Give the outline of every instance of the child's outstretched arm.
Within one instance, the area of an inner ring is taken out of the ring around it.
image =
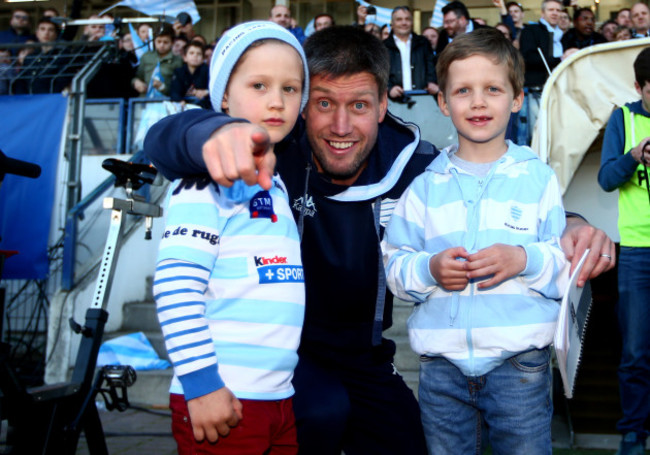
[[[242,179],[249,185],[259,184],[265,189],[271,189],[271,180],[275,166],[275,154],[271,151],[268,133],[262,127],[214,111],[194,109],[164,118],[152,126],[146,136],[144,146],[145,153],[166,178],[171,179],[193,176],[204,173],[209,173],[213,180],[222,186],[232,186],[234,180]]]

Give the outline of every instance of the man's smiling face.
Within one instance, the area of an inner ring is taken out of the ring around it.
[[[311,76],[309,101],[303,115],[306,121],[307,134],[313,153],[313,157],[319,172],[328,176],[336,184],[351,185],[366,167],[369,156],[376,142],[379,124],[384,118],[387,108],[387,93],[380,95],[375,78],[369,73],[363,72],[349,76],[330,77],[326,75]]]

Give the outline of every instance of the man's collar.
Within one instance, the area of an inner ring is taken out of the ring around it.
[[[400,39],[397,35],[393,33],[393,38],[397,44],[398,42],[407,43],[412,39],[413,33],[410,33],[407,40],[405,41]]]
[[[539,22],[545,26],[550,32],[556,32],[559,28],[559,26],[558,25],[554,26],[550,25],[550,23],[544,19],[542,18],[541,17]]]
[[[469,18],[468,23],[466,26],[465,33],[469,33],[473,31],[474,31],[474,24],[472,20],[470,19]]]

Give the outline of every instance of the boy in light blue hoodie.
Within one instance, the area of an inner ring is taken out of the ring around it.
[[[558,243],[566,223],[560,188],[553,171],[529,149],[504,140],[510,114],[519,110],[523,100],[523,62],[516,48],[496,29],[482,29],[456,38],[439,57],[437,68],[440,87],[439,104],[443,114],[450,116],[458,132],[458,143],[444,150],[402,196],[387,228],[383,244],[388,286],[396,296],[416,304],[408,323],[411,346],[421,357],[419,398],[429,454],[476,454],[486,442],[481,440],[482,427],[487,427],[494,454],[551,454],[550,349],[562,295],[568,276],[565,256]]]

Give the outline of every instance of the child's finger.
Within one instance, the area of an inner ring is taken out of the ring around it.
[[[496,274],[489,279],[478,283],[477,288],[482,289],[487,288],[498,284],[503,281],[503,278],[501,274]]]
[[[490,265],[471,270],[466,273],[466,277],[469,279],[479,278],[494,274],[498,272],[498,268],[494,265]]]
[[[267,131],[262,128],[258,128],[251,134],[252,146],[252,151],[254,156],[258,156],[263,154],[269,151],[270,142],[270,138]]]
[[[243,417],[243,406],[239,400],[235,397],[233,395],[233,407],[235,414],[237,418],[237,424]]]
[[[199,442],[203,441],[205,438],[205,434],[203,428],[199,426],[193,424],[192,426],[195,440]]]
[[[265,130],[255,131],[251,137],[253,144],[253,153],[257,176],[257,182],[263,189],[270,190],[272,183],[272,178],[274,171],[276,160],[275,154],[270,149],[270,139],[267,132]]]

